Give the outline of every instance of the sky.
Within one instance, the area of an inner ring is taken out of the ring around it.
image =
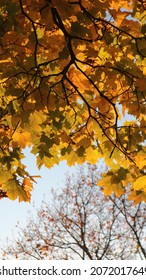
[[[68,172],[72,173],[75,172],[75,167],[68,167],[65,161],[60,163],[57,167],[57,165],[50,169],[44,167],[38,170],[35,163],[35,157],[30,153],[29,148],[25,148],[25,154],[26,158],[22,161],[27,167],[27,171],[32,175],[41,175],[41,178],[35,179],[37,182],[37,184],[34,184],[34,189],[32,195],[31,203],[25,202],[20,203],[16,200],[12,201],[7,198],[0,199],[0,214],[1,212],[0,219],[0,247],[5,241],[7,236],[10,239],[17,236],[18,231],[16,227],[17,222],[19,221],[19,225],[24,227],[28,216],[28,212],[31,211],[34,213],[34,207],[39,208],[43,199],[49,200],[49,197],[51,193],[51,188],[60,188],[64,186],[65,178]]]

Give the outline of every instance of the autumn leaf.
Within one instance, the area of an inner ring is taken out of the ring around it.
[[[124,189],[123,185],[121,181],[118,177],[111,173],[110,173],[104,177],[100,180],[98,182],[98,186],[101,187],[102,187],[104,195],[107,196],[111,195],[114,192],[117,197],[119,197],[124,193]]]
[[[26,192],[28,192],[32,191],[33,187],[31,180],[28,178],[24,178],[23,181],[22,186]]]
[[[4,186],[3,185],[3,190],[7,192],[6,193],[9,199],[10,198],[12,200],[14,200],[18,198],[19,200],[19,202],[24,201],[30,201],[30,198],[21,186],[22,185],[19,185],[17,181],[13,179],[14,180],[9,180],[8,184]]]
[[[101,156],[95,148],[94,150],[91,146],[87,148],[86,151],[86,160],[88,161],[92,164],[96,164],[98,158],[102,157],[102,154]]]
[[[134,204],[138,204],[142,201],[146,202],[146,196],[145,192],[141,191],[131,191],[131,192],[128,197],[129,200],[133,200],[134,202]]]
[[[146,192],[146,176],[141,176],[136,179],[136,180],[133,184],[133,189],[136,190],[142,190]]]
[[[146,166],[146,155],[145,151],[141,151],[141,153],[140,151],[136,157],[135,155],[135,161],[137,165],[140,169],[144,169]]]
[[[31,138],[30,133],[26,131],[22,132],[18,132],[16,131],[13,135],[12,140],[13,138],[12,143],[12,145],[15,147],[20,146],[21,148],[25,148],[26,146],[30,146],[31,142]]]

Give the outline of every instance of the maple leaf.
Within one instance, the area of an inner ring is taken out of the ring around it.
[[[28,197],[27,192],[24,191],[24,190],[18,182],[14,179],[10,180],[9,180],[8,184],[4,186],[3,185],[3,190],[6,191],[7,197],[11,199],[12,200],[14,200],[18,198],[19,200],[19,202],[24,201],[29,201],[30,199],[30,197]]]
[[[17,147],[18,145],[22,148],[25,148],[26,146],[30,146],[31,140],[30,133],[26,131],[22,132],[17,132],[17,131],[13,134],[13,138],[12,143],[13,147]]]
[[[131,190],[131,192],[128,197],[129,200],[133,200],[134,202],[134,204],[138,204],[142,201],[146,202],[146,196],[145,192],[141,191],[135,191]]]
[[[98,186],[101,186],[103,188],[103,192],[105,196],[109,196],[110,195],[114,192],[117,197],[120,197],[124,192],[124,188],[122,182],[119,178],[120,177],[113,175],[115,174],[110,173],[104,177],[100,180],[98,182]]]
[[[146,192],[146,176],[141,176],[136,179],[136,180],[133,184],[133,189],[136,190],[142,190]]]

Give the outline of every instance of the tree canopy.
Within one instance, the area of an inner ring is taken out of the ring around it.
[[[104,187],[104,195],[110,195],[113,191],[119,196],[124,192],[124,188],[131,184],[131,193],[129,198],[138,202],[142,200],[146,201],[146,178],[145,174],[146,166],[145,148],[146,130],[145,115],[146,95],[146,5],[144,0],[111,0],[0,0],[0,7],[0,190],[0,196],[29,201],[34,177],[27,172],[22,160],[24,156],[23,149],[27,146],[31,146],[31,151],[36,157],[36,161],[39,168],[43,165],[49,168],[63,160],[70,166],[76,163],[81,164],[86,161],[95,164],[99,158],[103,158],[109,168],[99,184]],[[130,118],[126,118],[128,112]]]

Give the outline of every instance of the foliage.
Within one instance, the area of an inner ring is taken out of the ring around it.
[[[14,240],[9,240],[4,249],[3,247],[3,256],[6,260],[15,258],[22,259],[85,259],[95,260],[108,259],[146,259],[146,249],[145,232],[146,228],[145,211],[146,204],[142,203],[135,206],[132,202],[127,201],[127,193],[120,198],[118,198],[113,195],[109,197],[105,197],[101,191],[96,185],[99,178],[99,172],[95,166],[89,166],[84,169],[79,169],[77,173],[67,177],[65,187],[59,191],[55,188],[52,190],[53,198],[52,202],[43,201],[40,210],[36,209],[35,218],[30,214],[27,220],[27,224],[21,229],[18,224],[19,230],[18,237]]]
[[[131,191],[130,198],[138,202],[146,199],[145,171],[146,167],[145,147],[146,131],[145,117],[146,91],[145,85],[146,73],[146,6],[144,0],[112,0],[10,0],[0,0],[0,7],[0,154],[0,196],[27,201],[29,200],[34,178],[26,172],[26,167],[22,164],[23,150],[26,146],[31,146],[31,151],[36,157],[37,164],[39,168],[43,165],[49,168],[63,160],[67,161],[68,165],[72,165],[76,162],[80,164],[86,161],[95,164],[99,158],[104,157],[106,163],[109,167],[108,172],[102,180],[101,185],[105,186],[104,193],[111,194],[113,190],[116,195],[121,195],[126,187],[131,183]],[[133,118],[124,120],[127,113]]]

